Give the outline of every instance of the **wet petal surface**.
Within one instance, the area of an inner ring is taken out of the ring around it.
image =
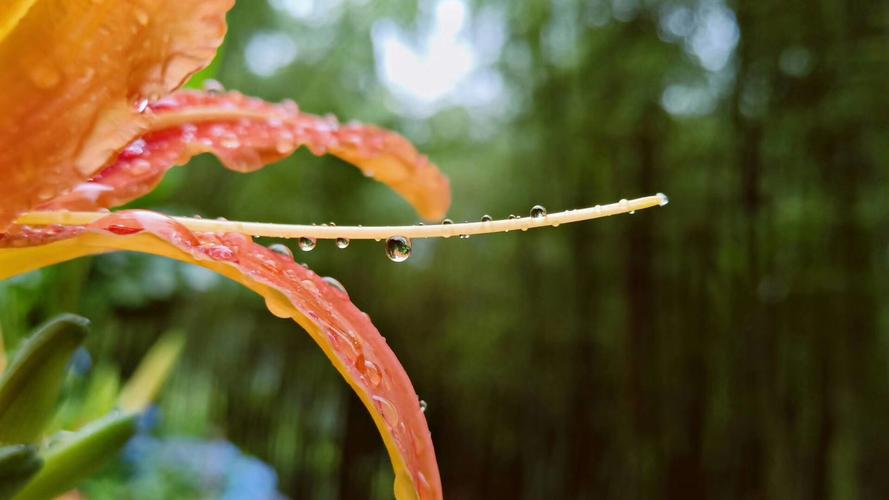
[[[113,163],[92,179],[79,185],[73,190],[44,204],[41,209],[93,210],[99,208],[112,208],[147,194],[159,183],[171,167],[184,164],[194,155],[205,152],[214,153],[228,168],[241,172],[250,172],[290,155],[303,145],[316,155],[331,154],[355,165],[368,175],[388,185],[413,205],[423,217],[433,219],[443,216],[451,202],[448,179],[401,135],[376,127],[358,124],[341,125],[334,117],[322,117],[302,112],[291,102],[272,104],[234,92],[214,93],[181,91],[147,107],[145,114],[151,122],[150,132],[130,144]]]
[[[294,261],[290,257],[256,244],[248,237],[238,234],[193,233],[167,216],[145,211],[126,211],[112,214],[88,226],[35,228],[16,226],[0,240],[0,279],[83,256],[122,250],[155,254],[202,266],[238,282],[264,297],[269,310],[278,317],[293,319],[308,332],[359,396],[370,412],[384,440],[395,470],[395,491],[398,499],[438,499],[442,497],[439,476],[429,431],[418,398],[404,369],[368,317],[354,306],[345,292]]]

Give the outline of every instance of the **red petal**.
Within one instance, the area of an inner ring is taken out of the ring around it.
[[[272,104],[236,93],[217,94],[183,91],[162,100],[150,108],[153,118],[152,131],[131,144],[114,163],[90,181],[80,185],[71,192],[43,205],[41,209],[91,210],[118,206],[150,192],[172,166],[184,164],[197,153],[212,152],[229,168],[241,172],[251,172],[291,154],[301,146],[306,146],[316,155],[330,153],[358,166],[365,173],[388,185],[414,205],[421,215],[430,220],[444,216],[450,202],[448,179],[402,136],[376,127],[356,124],[341,125],[333,118],[301,113],[293,103]]]
[[[66,227],[35,229],[17,226],[0,241],[0,279],[82,256],[118,250],[134,251],[155,254],[203,266],[241,283],[264,297],[271,312],[280,317],[293,319],[306,329],[366,405],[383,437],[396,473],[395,495],[401,499],[438,499],[442,497],[439,476],[429,431],[416,394],[408,376],[392,351],[367,316],[351,303],[347,294],[330,285],[313,272],[284,256],[271,251],[240,234],[194,233],[166,216],[147,211],[126,211],[112,214],[86,227]]]

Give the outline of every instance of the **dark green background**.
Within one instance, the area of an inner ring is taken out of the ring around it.
[[[431,1],[300,2],[337,13],[323,23],[291,17],[261,1],[241,0],[229,17],[231,28],[216,76],[228,87],[269,99],[295,98],[305,110],[386,125],[413,139],[452,178],[455,221],[525,212],[538,202],[555,211],[665,191],[672,199],[667,208],[555,229],[415,243],[414,255],[405,265],[388,262],[380,243],[355,243],[343,252],[328,243],[296,258],[342,282],[387,338],[425,401],[447,498],[880,498],[889,490],[889,182],[889,3],[872,0],[649,1],[475,1],[470,22],[491,11],[503,19],[505,46],[492,67],[505,79],[504,97],[496,110],[447,106],[428,118],[405,113],[375,74],[371,29],[381,19],[392,19],[409,33],[422,32]],[[156,336],[177,326],[189,333],[187,350],[160,402],[162,435],[224,436],[277,469],[281,491],[296,498],[389,498],[392,478],[384,448],[365,410],[320,352],[295,325],[267,314],[262,300],[233,284],[159,258],[114,255],[75,262],[6,282],[0,291],[2,325],[11,338],[53,314],[70,310],[92,318],[96,332],[88,346],[97,357],[114,360],[126,376]],[[397,197],[340,162],[303,153],[248,177],[226,171],[206,156],[171,174],[158,191],[138,204],[172,213],[264,221],[369,224],[415,223],[415,214]],[[726,65],[714,72],[701,66],[692,39],[714,9],[729,16],[740,35]],[[270,31],[290,35],[301,52],[294,62],[266,79],[246,71],[245,49],[254,35]],[[668,87],[718,89],[678,115],[666,111]],[[691,20],[685,37],[665,29],[668,17],[685,7]]]

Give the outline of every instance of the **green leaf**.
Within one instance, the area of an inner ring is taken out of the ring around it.
[[[0,443],[28,443],[37,441],[51,418],[61,390],[70,358],[83,341],[88,329],[89,321],[81,316],[65,314],[51,320],[41,327],[23,344],[16,357],[0,379]]]
[[[54,497],[76,487],[78,483],[96,471],[117,453],[136,432],[139,414],[115,414],[93,423],[66,438],[62,442],[48,450],[44,457],[44,466],[14,499],[19,500],[43,500]]]
[[[13,445],[0,448],[0,499],[9,499],[27,483],[40,469],[43,463],[41,458],[37,456],[36,447],[32,445]]]
[[[146,355],[133,375],[122,390],[119,397],[119,404],[122,409],[129,411],[142,411],[152,402],[169,375],[184,346],[185,336],[177,331],[166,334],[158,340]]]

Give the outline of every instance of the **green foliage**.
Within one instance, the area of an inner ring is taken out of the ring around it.
[[[89,322],[84,318],[73,315],[63,315],[52,320],[42,327],[22,346],[17,355],[0,379],[0,443],[29,443],[37,441],[52,416],[61,390],[68,364],[74,352],[85,338]]]
[[[54,497],[75,487],[79,482],[98,470],[104,464],[113,458],[116,454],[136,432],[138,414],[110,415],[88,425],[72,435],[61,438],[61,442],[50,446],[43,456],[44,465],[39,471],[16,496],[14,500],[41,500]]]
[[[49,321],[21,344],[14,359],[0,378],[0,442],[14,443],[0,448],[0,499],[12,498],[41,500],[62,494],[96,471],[114,456],[135,433],[137,420],[166,380],[181,350],[184,340],[181,335],[173,334],[163,337],[149,353],[133,380],[121,393],[118,375],[105,365],[100,365],[79,398],[68,399],[56,412],[59,397],[65,382],[70,360],[85,338],[89,322],[80,316],[64,314]],[[116,409],[118,403],[125,409],[122,413]],[[47,432],[54,432],[53,437],[47,437]]]

